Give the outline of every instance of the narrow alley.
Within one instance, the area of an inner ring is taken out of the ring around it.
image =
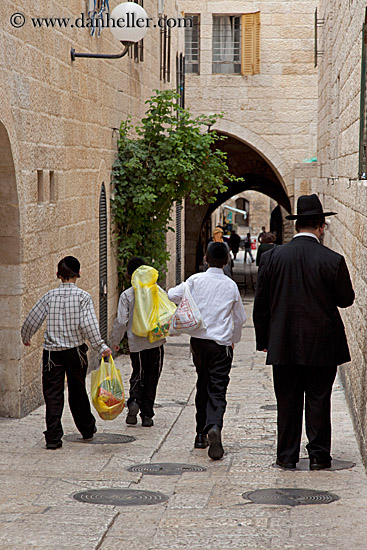
[[[286,471],[274,466],[276,447],[276,414],[270,367],[265,366],[265,354],[255,351],[254,332],[251,318],[253,295],[249,286],[244,301],[248,317],[240,344],[236,346],[223,433],[225,456],[221,461],[210,461],[205,450],[194,450],[195,422],[194,417],[195,371],[191,360],[188,337],[171,337],[166,346],[165,362],[158,392],[154,428],[125,425],[125,412],[113,422],[97,421],[98,432],[91,442],[80,441],[67,406],[64,415],[64,444],[61,450],[51,451],[44,449],[44,406],[22,419],[0,418],[3,445],[0,472],[0,549],[9,550],[51,548],[57,550],[77,548],[109,550],[127,548],[144,550],[187,549],[241,550],[245,549],[365,549],[365,523],[367,504],[367,481],[341,385],[336,382],[333,395],[333,467],[331,471],[309,472],[307,460],[300,462],[297,471]],[[96,493],[82,496],[82,503],[73,496],[94,489],[124,489],[154,493],[129,493],[120,507],[117,492],[103,492],[111,504],[95,504]],[[129,357],[121,356],[117,361],[127,390],[130,371]],[[253,502],[259,494],[252,492],[272,489],[272,500]],[[241,276],[241,263],[238,259],[235,271]],[[248,270],[256,274],[256,267],[246,266]],[[154,475],[149,475],[149,465],[153,466]],[[290,490],[291,495],[285,495],[284,489]]]

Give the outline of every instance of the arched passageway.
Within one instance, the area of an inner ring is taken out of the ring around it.
[[[3,123],[0,122],[0,309],[1,313],[0,322],[0,416],[20,416],[20,403],[21,371],[20,364],[21,352],[19,328],[20,324],[20,310],[22,290],[20,276],[20,222],[18,198],[13,157],[8,133]]]
[[[217,142],[217,148],[226,152],[229,169],[235,176],[243,178],[242,182],[228,183],[228,190],[224,193],[219,195],[214,203],[200,206],[192,205],[188,199],[185,205],[185,278],[197,271],[209,237],[209,233],[207,221],[215,210],[233,196],[245,191],[251,190],[260,192],[273,199],[279,207],[272,223],[276,224],[278,229],[277,233],[281,234],[282,219],[280,207],[284,208],[287,212],[291,212],[291,205],[284,183],[269,162],[248,144],[232,136],[227,136],[226,140]]]

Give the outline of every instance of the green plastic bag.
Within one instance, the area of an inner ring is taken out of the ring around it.
[[[91,394],[92,402],[100,417],[104,420],[113,420],[121,413],[125,405],[125,398],[121,375],[120,371],[116,367],[111,354],[107,362],[102,358],[99,369],[92,371],[91,376]]]

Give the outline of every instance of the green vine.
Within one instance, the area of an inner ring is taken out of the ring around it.
[[[149,262],[164,276],[169,255],[166,249],[166,232],[172,230],[170,214],[174,202],[189,197],[192,202],[199,205],[205,202],[214,202],[217,194],[227,190],[223,180],[236,181],[235,177],[230,174],[226,162],[226,153],[214,148],[216,141],[224,139],[213,131],[208,132],[207,127],[214,124],[220,115],[201,116],[193,118],[188,110],[182,109],[177,102],[179,96],[172,90],[164,91],[155,90],[155,94],[146,102],[149,106],[145,117],[135,129],[136,137],[130,137],[133,129],[129,119],[121,123],[118,144],[118,156],[113,166],[112,181],[112,213],[115,230],[118,260],[119,284],[122,289],[126,286],[125,275],[127,261],[133,256],[142,256]]]

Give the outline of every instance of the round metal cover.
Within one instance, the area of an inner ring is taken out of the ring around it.
[[[103,433],[96,433],[92,440],[84,440],[80,434],[71,434],[64,436],[64,439],[71,442],[75,442],[87,444],[118,444],[127,443],[137,440],[133,436],[123,435],[125,434]]]
[[[73,495],[73,498],[81,502],[84,502],[92,504],[100,504],[118,506],[152,505],[168,501],[168,497],[162,493],[149,491],[126,489],[119,489],[93,489],[80,492]]]
[[[356,465],[354,462],[336,459],[332,459],[331,466],[332,467],[324,470],[322,471],[332,471],[352,468]],[[301,458],[298,464],[297,465],[297,470],[306,471],[304,470],[309,470],[309,459],[307,458]]]
[[[126,469],[131,472],[139,472],[148,475],[180,475],[186,472],[201,472],[206,471],[205,467],[190,464],[174,463],[149,463],[145,464],[139,464],[130,467]]]
[[[352,468],[357,464],[350,461],[341,460],[337,459],[332,459],[331,467],[320,471],[326,472],[329,471],[333,471]],[[297,465],[296,469],[289,469],[293,472],[298,471],[309,471],[309,458],[301,458]],[[279,467],[275,462],[272,467],[283,470],[283,468]]]
[[[265,405],[261,406],[261,409],[266,410],[277,410],[277,405],[275,404],[268,404],[270,405]]]
[[[263,489],[247,492],[242,495],[243,498],[257,504],[278,505],[284,505],[293,506],[315,504],[327,504],[340,499],[337,495],[324,491],[320,491],[308,489],[290,488],[271,488],[269,489]]]

